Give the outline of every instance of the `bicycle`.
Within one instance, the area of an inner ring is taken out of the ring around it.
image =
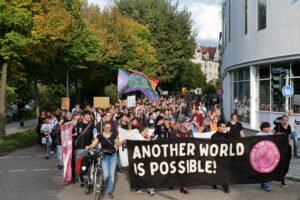
[[[93,199],[96,200],[102,200],[104,196],[104,190],[105,192],[104,184],[103,169],[102,171],[101,159],[105,154],[109,154],[113,152],[106,150],[100,150],[92,149],[88,151],[88,156],[87,156],[90,161],[90,166],[87,172],[84,176],[83,174],[84,186],[84,190],[85,194],[90,194],[93,190]],[[83,169],[84,172],[87,169]]]

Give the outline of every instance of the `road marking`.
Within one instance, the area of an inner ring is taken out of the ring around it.
[[[52,169],[33,169],[33,171],[47,171]]]
[[[5,157],[0,157],[0,159],[6,159],[21,158],[25,158],[40,157],[45,157],[45,155],[35,155],[29,156],[31,155],[28,155],[24,156],[19,156],[13,157],[5,156],[7,157],[3,156]]]
[[[9,172],[26,172],[28,170],[9,170]]]
[[[34,156],[32,156],[19,156],[19,158],[30,158]]]
[[[0,159],[12,159],[14,157],[0,157]]]

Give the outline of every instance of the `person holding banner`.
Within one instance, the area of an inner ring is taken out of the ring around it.
[[[280,122],[282,123],[278,124],[274,127],[273,133],[276,134],[284,134],[286,137],[286,139],[288,143],[289,148],[291,148],[291,144],[290,137],[291,133],[292,133],[290,125],[288,124],[289,118],[287,115],[283,115],[281,118]],[[279,180],[281,181],[281,186],[284,187],[288,187],[288,186],[285,182],[285,178],[281,179],[283,180]],[[286,169],[287,171],[289,170],[287,169]]]
[[[226,124],[228,125],[226,125],[228,128],[229,132],[229,136],[233,138],[245,137],[243,130],[243,127],[241,123],[237,121],[238,117],[239,116],[235,113],[231,114],[231,121]]]
[[[191,120],[187,117],[185,117],[181,122],[181,124],[178,129],[177,133],[177,137],[193,137],[193,132],[191,128]],[[186,186],[182,186],[180,189],[180,192],[184,194],[189,194],[189,192]]]
[[[111,123],[109,122],[105,122],[104,125],[104,130],[103,134],[98,134],[94,141],[89,146],[88,144],[85,148],[86,150],[94,148],[100,143],[101,143],[101,148],[111,152],[110,154],[105,154],[101,159],[103,169],[104,183],[107,189],[108,189],[108,193],[107,193],[110,198],[114,197],[112,193],[113,193],[115,179],[115,175],[117,160],[117,149],[118,147],[123,145],[126,141],[126,140],[119,142],[119,137],[116,133],[112,131]]]
[[[51,131],[51,135],[54,135],[55,141],[54,141],[56,144],[56,149],[58,164],[58,169],[62,169],[63,167],[62,154],[61,139],[60,126],[64,124],[65,120],[63,117],[61,117],[58,123],[53,127]]]
[[[260,128],[261,131],[256,134],[257,136],[272,135],[274,134],[271,131],[270,127],[271,127],[270,123],[266,122],[262,122]],[[271,191],[271,183],[261,183],[261,188],[266,191]]]
[[[227,128],[226,124],[224,124],[226,123],[221,121],[217,123],[218,131],[211,136],[211,140],[213,140],[228,139],[229,137],[229,136],[226,130]],[[222,187],[225,193],[229,193],[230,192],[229,185],[222,185]],[[213,185],[211,186],[215,189],[217,189],[217,185]]]

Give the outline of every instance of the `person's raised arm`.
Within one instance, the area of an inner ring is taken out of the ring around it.
[[[117,146],[122,146],[125,142],[126,144],[126,140],[125,139],[121,141],[119,141],[119,136],[117,136],[114,141]]]

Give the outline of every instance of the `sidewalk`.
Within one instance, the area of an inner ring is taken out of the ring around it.
[[[293,155],[290,164],[289,170],[286,176],[288,178],[293,180],[298,181],[300,182],[300,158],[294,158]],[[248,129],[244,129],[246,130],[244,131],[246,136],[252,136],[256,134],[256,132]],[[298,155],[300,155],[299,151],[300,147],[300,142],[298,139]]]
[[[20,126],[19,122],[10,123],[5,125],[6,135],[9,135],[24,131],[28,130],[29,129],[34,128],[36,125],[36,121],[38,120],[34,119],[32,120],[30,120],[24,121],[24,127],[20,127]]]

